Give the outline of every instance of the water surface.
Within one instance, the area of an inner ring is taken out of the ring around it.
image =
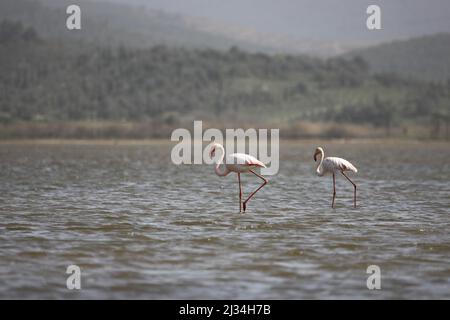
[[[0,144],[0,298],[119,298],[158,299],[171,298],[242,299],[389,298],[450,298],[450,146],[443,143],[395,143],[331,142],[323,143],[326,154],[345,157],[358,167],[359,173],[351,175],[358,186],[358,208],[352,208],[352,186],[342,177],[337,177],[337,209],[330,209],[332,186],[331,177],[315,177],[312,156],[316,143],[281,142],[280,174],[269,177],[269,183],[249,202],[247,214],[238,214],[238,188],[236,175],[217,178],[212,167],[204,165],[174,166],[169,159],[172,145],[163,143],[136,145],[44,145]],[[80,266],[82,275],[80,292],[66,289],[66,267],[72,264]],[[382,290],[368,290],[366,268],[372,264],[380,266],[382,275]],[[243,178],[245,195],[258,186],[259,179],[246,174]]]

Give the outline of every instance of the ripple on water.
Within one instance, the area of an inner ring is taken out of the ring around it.
[[[315,177],[311,154],[314,145],[307,143],[290,143],[288,148],[282,146],[280,172],[248,203],[248,213],[238,214],[236,176],[216,177],[211,166],[175,166],[167,161],[171,146],[163,144],[144,146],[50,146],[0,145],[0,199],[2,215],[0,226],[0,298],[276,298],[450,298],[450,250],[448,232],[450,225],[450,171],[446,170],[450,153],[449,145],[423,144],[329,143],[325,146],[329,154],[343,155],[360,168],[354,179],[358,184],[358,208],[352,209],[352,187],[338,176],[336,209],[331,209],[331,177]],[[65,289],[65,269],[70,263],[82,267],[83,290],[75,295]],[[366,267],[372,264],[380,265],[383,276],[383,290],[375,293],[366,289]],[[258,187],[258,181],[244,175],[244,195]]]

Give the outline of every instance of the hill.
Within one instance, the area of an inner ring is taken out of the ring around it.
[[[435,130],[438,136],[449,120],[450,84],[433,84],[406,79],[387,74],[370,75],[366,61],[358,57],[350,59],[337,58],[324,60],[303,56],[253,54],[234,48],[226,51],[190,49],[160,46],[144,49],[94,45],[89,43],[70,41],[65,42],[45,39],[33,29],[8,20],[0,23],[0,119],[7,127],[0,136],[14,136],[13,126],[18,123],[64,123],[72,121],[140,122],[149,120],[152,125],[150,135],[168,135],[157,126],[163,125],[170,129],[197,119],[236,125],[283,127],[285,135],[308,135],[297,125],[306,121],[312,123],[324,122],[342,124],[328,129],[323,125],[314,135],[348,136],[353,134],[344,130],[344,124],[364,126],[372,130],[383,129],[389,136],[392,128],[422,126]],[[64,125],[60,125],[50,134],[58,136],[62,134]],[[32,130],[21,135],[39,135]]]
[[[192,48],[203,48],[228,49],[234,45],[253,51],[265,51],[270,49],[258,44],[254,44],[213,33],[200,30],[196,28],[184,17],[155,10],[150,10],[143,6],[130,6],[123,4],[106,3],[81,0],[76,2],[82,9],[82,30],[70,31],[66,29],[66,7],[74,2],[67,0],[1,0],[0,5],[0,20],[5,19],[19,21],[26,27],[32,26],[44,38],[68,41],[75,41],[82,40],[83,42],[100,45],[107,45],[143,48],[158,45],[165,45]]]
[[[450,79],[450,33],[441,33],[433,35],[420,37],[402,41],[396,41],[362,49],[352,51],[344,57],[361,56],[369,63],[371,71],[375,73],[387,72],[397,74],[402,76],[431,81],[445,81]]]
[[[316,44],[307,40],[312,39],[317,42],[334,43],[338,46],[347,48],[365,47],[390,41],[444,32],[450,32],[450,2],[446,0],[382,0],[372,1],[350,0],[280,0],[276,1],[264,0],[190,0],[186,1],[162,0],[101,0],[132,4],[141,4],[155,9],[159,9],[180,14],[184,16],[201,16],[213,21],[221,22],[226,25],[245,26],[260,32],[288,36],[293,42],[300,41],[312,47]],[[369,31],[365,26],[366,10],[370,3],[380,5],[382,12],[382,29],[375,32]],[[292,51],[284,51],[284,53],[295,53]]]
[[[281,52],[317,54],[325,56],[344,52],[345,48],[332,41],[315,41],[311,39],[295,40],[289,37],[258,32],[254,30],[237,26],[224,24],[200,18],[170,13],[164,11],[151,9],[143,5],[132,5],[98,1],[80,0],[76,2],[82,8],[82,29],[75,32],[66,30],[65,21],[67,15],[65,11],[67,6],[74,3],[69,0],[1,0],[0,5],[0,19],[6,19],[20,21],[25,26],[32,26],[45,38],[68,40],[81,40],[89,43],[101,45],[122,45],[127,47],[144,48],[159,45],[204,49],[209,48],[220,50],[228,50],[233,45],[250,52],[263,52],[272,54]]]

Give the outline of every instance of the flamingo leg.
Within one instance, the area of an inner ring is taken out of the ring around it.
[[[237,173],[239,185],[239,212],[241,212],[242,202],[242,187],[240,177],[240,173]]]
[[[251,193],[247,199],[243,202],[243,210],[245,213],[246,209],[246,204],[256,193],[257,192],[265,185],[266,185],[268,181],[262,176],[258,174],[251,170],[248,171],[252,173],[263,180],[263,182],[255,191]]]
[[[356,184],[343,172],[345,171],[341,171],[341,172],[347,180],[351,182],[354,187],[354,208],[356,208],[356,188],[357,190]]]
[[[332,204],[332,208],[334,208],[335,199],[336,195],[336,189],[335,185],[336,187],[335,178],[335,173],[333,173],[333,193]]]

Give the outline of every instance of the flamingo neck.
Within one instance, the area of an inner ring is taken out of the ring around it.
[[[324,173],[323,168],[323,167],[324,153],[325,152],[321,151],[319,164],[318,165],[316,169],[316,171],[319,176],[323,176]]]
[[[219,145],[218,148],[220,149],[221,153],[220,159],[217,162],[215,168],[215,173],[219,176],[225,176],[230,172],[226,166],[221,166],[222,163],[225,155],[225,151],[223,147],[224,146]]]

